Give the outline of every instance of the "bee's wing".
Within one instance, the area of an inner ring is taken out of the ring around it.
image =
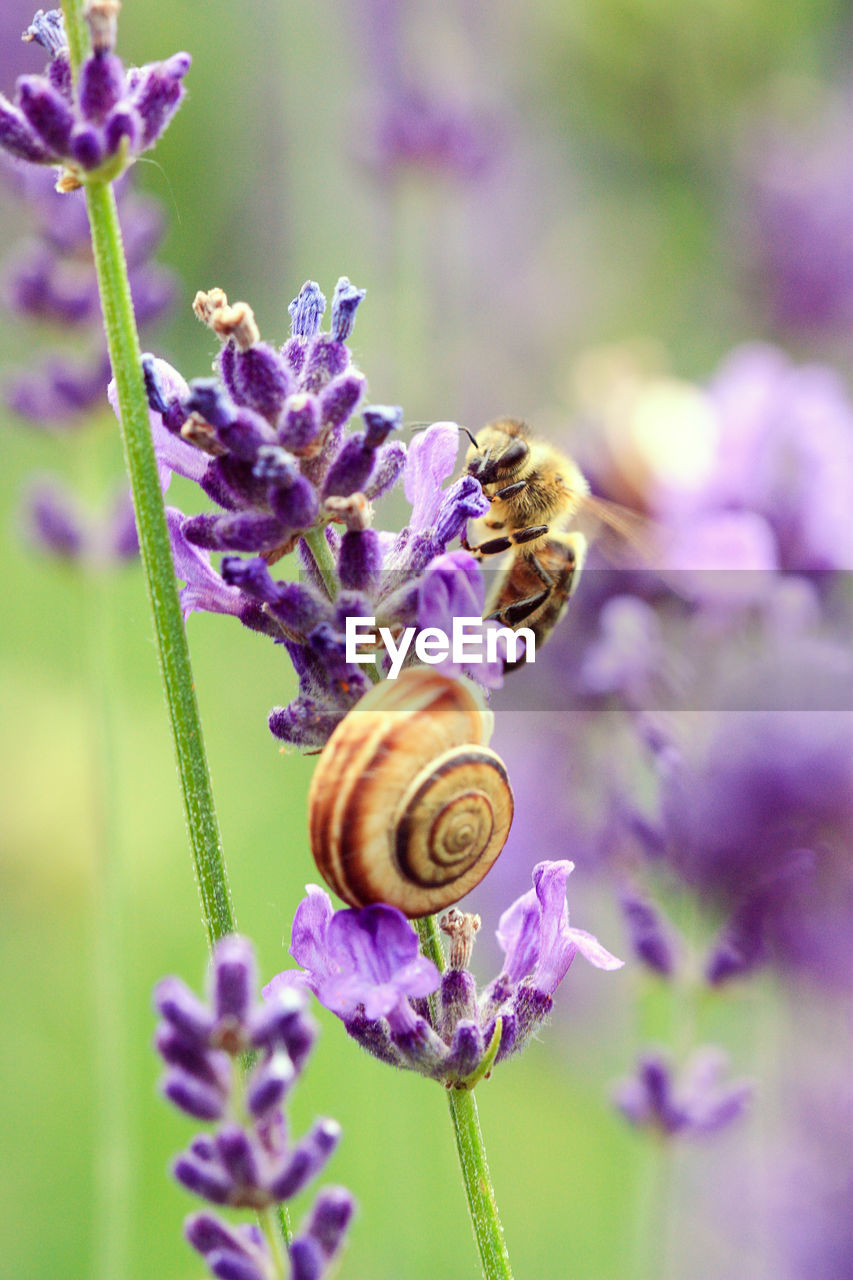
[[[663,530],[650,519],[626,507],[588,493],[580,499],[579,514],[589,516],[596,527],[594,540],[606,559],[621,567],[658,568],[665,564],[665,535]]]

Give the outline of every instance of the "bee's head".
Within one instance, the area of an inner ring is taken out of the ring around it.
[[[467,473],[479,480],[482,485],[499,484],[511,481],[522,469],[527,460],[530,450],[527,442],[521,435],[509,433],[502,425],[495,424],[484,428],[475,436],[465,430],[472,443],[466,458]]]

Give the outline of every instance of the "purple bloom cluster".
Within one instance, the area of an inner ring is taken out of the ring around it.
[[[0,148],[21,161],[63,168],[58,189],[68,191],[88,181],[112,181],[142,152],[151,147],[165,130],[184,96],[182,81],[190,65],[190,55],[181,52],[161,62],[127,70],[114,52],[116,6],[108,0],[97,0],[86,8],[94,49],[82,64],[77,82],[73,85],[63,18],[59,10],[38,11],[25,36],[45,47],[51,58],[44,75],[24,75],[17,80],[15,104],[0,94]]]
[[[51,477],[45,477],[32,482],[24,506],[25,530],[30,541],[36,546],[61,560],[83,562],[93,566],[134,560],[139,552],[134,513],[130,496],[124,485],[109,509],[99,517],[93,517],[61,482]]]
[[[753,1086],[745,1081],[724,1083],[728,1062],[726,1055],[716,1048],[704,1047],[694,1052],[684,1069],[678,1087],[674,1079],[671,1065],[659,1054],[646,1054],[640,1059],[635,1076],[620,1083],[614,1091],[614,1101],[621,1112],[635,1127],[654,1130],[664,1137],[697,1137],[720,1132],[743,1115],[753,1095]]]
[[[364,394],[365,376],[353,366],[346,343],[363,293],[342,277],[332,297],[330,332],[319,330],[327,302],[316,284],[308,281],[291,304],[292,337],[279,349],[262,342],[250,308],[244,302],[230,305],[220,289],[197,295],[195,310],[223,342],[216,378],[197,379],[188,384],[167,364],[146,355],[144,363],[155,444],[165,481],[172,471],[195,480],[221,510],[187,518],[175,509],[168,510],[177,575],[187,583],[181,595],[185,614],[195,609],[231,614],[285,646],[299,678],[299,695],[286,707],[273,709],[269,725],[274,735],[301,746],[323,746],[337,723],[371,685],[363,666],[346,661],[345,630],[347,617],[372,617],[395,632],[408,625],[446,625],[450,616],[482,614],[483,588],[478,567],[468,552],[445,550],[488,505],[478,481],[466,475],[442,489],[455,469],[459,438],[456,423],[437,423],[416,437],[408,448],[395,436],[403,421],[401,408],[369,404],[361,409],[362,428],[347,430]],[[397,535],[373,529],[371,502],[402,478],[412,510],[408,525]],[[269,565],[298,546],[305,574],[299,583],[274,580]],[[334,569],[331,583],[301,538],[311,530],[319,531]],[[476,669],[486,685],[500,681],[500,663]],[[227,551],[218,572],[209,559],[213,551]]]
[[[291,1143],[282,1106],[304,1066],[316,1033],[299,991],[279,991],[260,1004],[255,999],[257,979],[251,943],[232,934],[217,943],[210,966],[208,1003],[201,1001],[177,978],[165,978],[155,990],[155,1005],[161,1017],[155,1044],[166,1064],[162,1092],[175,1105],[196,1119],[217,1122],[215,1132],[198,1135],[173,1165],[174,1176],[185,1188],[215,1204],[259,1210],[294,1197],[320,1173],[338,1143],[341,1127],[333,1120],[319,1119],[303,1139]],[[233,1227],[205,1212],[187,1219],[186,1236],[220,1280],[281,1280],[261,1233],[253,1226]],[[355,1205],[350,1194],[339,1187],[321,1192],[290,1250],[290,1279],[318,1280],[341,1246]],[[255,1056],[254,1066],[245,1078],[238,1059],[247,1052]]]
[[[12,410],[35,425],[61,426],[81,424],[93,407],[102,405],[104,390],[110,376],[84,196],[82,192],[57,193],[51,174],[38,169],[9,169],[11,184],[31,213],[35,236],[16,247],[4,265],[3,291],[9,309],[27,320],[75,336],[83,358],[73,363],[57,352],[41,368],[14,375],[3,389],[3,397]],[[150,260],[163,232],[163,220],[158,203],[134,193],[128,176],[115,186],[135,314],[141,329],[153,323],[172,303],[176,292],[172,273]]]
[[[334,912],[328,894],[313,885],[294,915],[290,950],[301,969],[282,972],[264,990],[270,996],[288,993],[296,986],[308,986],[323,1005],[341,1018],[349,1035],[380,1060],[415,1071],[455,1088],[472,1088],[496,1063],[522,1049],[552,1008],[552,997],[578,952],[597,968],[612,970],[622,966],[590,933],[570,927],[565,894],[572,862],[542,862],[533,871],[534,888],[513,903],[500,919],[497,937],[505,958],[501,973],[480,994],[468,966],[480,918],[453,909],[442,918],[441,927],[450,937],[449,967],[442,973],[418,951],[418,938],[409,921],[397,910],[384,904]]]

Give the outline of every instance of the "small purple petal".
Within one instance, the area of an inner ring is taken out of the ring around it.
[[[172,1068],[163,1079],[161,1087],[164,1095],[176,1106],[194,1118],[206,1121],[221,1119],[225,1112],[225,1098],[220,1088],[206,1083],[178,1068]]]
[[[354,287],[346,277],[342,277],[337,282],[333,296],[331,312],[331,329],[332,335],[337,341],[345,342],[349,336],[353,328],[356,310],[363,299],[367,291]]]
[[[442,497],[441,484],[455,470],[458,447],[459,427],[453,422],[436,422],[421,434],[417,434],[409,446],[404,472],[404,488],[406,497],[413,509],[409,524],[415,530],[430,529],[435,523]]]
[[[159,1013],[181,1033],[203,1044],[207,1043],[215,1025],[213,1014],[205,1004],[177,977],[166,977],[160,981],[154,989],[154,1004]]]
[[[275,1199],[283,1200],[291,1198],[304,1188],[322,1170],[338,1144],[342,1132],[339,1124],[330,1118],[316,1121],[309,1132],[293,1149],[281,1170],[271,1179],[269,1189]]]
[[[41,76],[25,76],[19,78],[17,86],[19,104],[22,113],[45,147],[56,157],[66,156],[69,151],[69,141],[74,124],[74,114],[62,96]]]
[[[120,100],[124,87],[124,68],[120,58],[105,50],[94,53],[85,60],[80,70],[78,89],[79,104],[84,116],[93,123],[101,124],[112,109]]]
[[[288,308],[292,324],[292,332],[295,337],[310,338],[317,333],[326,305],[325,298],[316,282],[308,281],[302,287],[296,298],[291,301]]]
[[[211,973],[211,999],[218,1020],[232,1019],[241,1023],[248,1017],[257,983],[254,951],[248,939],[232,933],[221,939],[214,949]]]
[[[248,1083],[246,1099],[248,1108],[254,1117],[258,1117],[275,1107],[279,1106],[296,1077],[296,1069],[288,1054],[280,1051],[264,1062],[252,1074]]]

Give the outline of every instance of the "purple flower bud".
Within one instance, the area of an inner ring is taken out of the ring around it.
[[[70,63],[67,48],[58,53],[49,64],[46,73],[46,77],[53,88],[57,90],[70,104],[73,100],[73,90]]]
[[[346,369],[349,361],[348,351],[345,345],[336,341],[329,334],[319,334],[315,339],[306,356],[302,374],[303,390],[315,394]]]
[[[133,153],[141,150],[141,122],[136,112],[128,104],[120,103],[109,113],[103,127],[107,155],[115,155],[124,142],[129,152]]]
[[[21,111],[46,148],[57,158],[68,154],[70,137],[74,123],[73,112],[61,95],[41,76],[23,76],[18,81],[18,98]]]
[[[120,59],[110,52],[104,50],[94,53],[85,60],[81,68],[78,86],[79,104],[84,116],[93,123],[101,124],[121,97],[124,89],[124,68]]]
[[[242,1024],[248,1017],[257,983],[257,978],[253,948],[247,939],[233,933],[221,939],[214,949],[211,974],[211,997],[217,1021],[231,1020]]]
[[[402,441],[392,440],[377,450],[374,468],[364,490],[365,496],[373,501],[389,490],[396,484],[403,472],[406,458],[406,446]]]
[[[275,441],[274,434],[264,418],[251,409],[239,407],[216,378],[198,378],[189,383],[189,394],[184,401],[185,410],[198,412],[216,431],[218,439],[236,458],[254,462],[259,448],[264,445],[272,445]]]
[[[183,535],[190,544],[212,550],[226,550],[248,552],[258,552],[272,550],[283,540],[286,531],[279,520],[274,517],[252,512],[229,516],[201,515],[189,518],[182,527]]]
[[[323,498],[334,496],[347,497],[362,490],[373,468],[375,457],[372,449],[367,446],[364,433],[358,432],[348,439],[329,469],[323,487]]]
[[[403,419],[403,409],[399,406],[390,406],[372,405],[363,409],[362,416],[365,426],[365,442],[367,447],[374,450],[383,444],[392,431],[398,430],[402,427]]]
[[[288,308],[292,324],[292,333],[294,337],[311,338],[317,333],[326,305],[326,300],[316,282],[308,281],[302,287],[297,297],[292,300]]]
[[[289,1251],[290,1273],[290,1280],[320,1280],[326,1268],[326,1262],[319,1244],[309,1237],[305,1238],[297,1237],[293,1242]]]
[[[308,1134],[292,1149],[282,1167],[270,1181],[270,1192],[275,1199],[288,1199],[299,1193],[324,1167],[340,1140],[341,1127],[335,1120],[322,1119],[315,1122]]]
[[[22,38],[26,41],[34,41],[43,47],[53,60],[60,53],[67,51],[68,44],[65,30],[63,13],[59,10],[54,9],[46,11],[39,9],[34,16],[31,24],[26,28]]]
[[[378,536],[375,529],[367,529],[347,531],[342,537],[338,558],[338,572],[342,588],[371,593],[376,589],[379,583],[382,566],[382,555]]]
[[[219,1280],[267,1280],[269,1274],[266,1268],[262,1268],[241,1255],[228,1252],[220,1253],[216,1252],[207,1256],[206,1261],[213,1275]]]
[[[203,1044],[207,1044],[215,1026],[215,1019],[206,1005],[177,977],[167,977],[160,981],[154,989],[154,1004],[159,1013],[182,1034]]]
[[[477,1016],[477,996],[476,983],[472,974],[465,969],[447,969],[442,976],[440,992],[440,1010],[439,1031],[446,1036],[459,1021],[475,1021]]]
[[[319,511],[319,499],[313,486],[305,477],[298,475],[291,484],[286,486],[276,485],[270,487],[268,498],[273,513],[286,528],[294,530],[310,528],[316,521]]]
[[[358,289],[345,277],[341,277],[337,282],[333,296],[331,315],[331,330],[333,338],[340,342],[345,342],[349,336],[353,328],[356,310],[365,296],[366,291]]]
[[[78,558],[83,551],[85,534],[81,516],[70,496],[53,483],[45,481],[33,488],[27,501],[26,512],[30,535],[42,547],[63,558],[71,560]]]
[[[654,904],[626,890],[621,896],[621,906],[628,928],[630,941],[636,955],[648,967],[664,977],[669,977],[674,973],[676,965],[675,951],[667,927],[659,910]]]
[[[179,1068],[171,1068],[162,1081],[162,1092],[172,1103],[196,1119],[209,1121],[221,1119],[225,1112],[225,1098],[220,1087],[202,1081]]]
[[[250,1022],[250,1037],[252,1045],[274,1051],[283,1047],[297,1072],[301,1070],[316,1038],[316,1026],[305,1010],[305,994],[300,988],[281,988],[266,999],[260,1009],[255,1011]]]
[[[190,67],[191,58],[188,53],[182,52],[174,55],[165,61],[140,68],[133,85],[133,104],[143,123],[142,147],[147,148],[162,134],[178,107],[184,93],[181,81]]]
[[[355,1208],[355,1201],[349,1192],[342,1186],[326,1187],[318,1194],[307,1221],[300,1229],[300,1235],[310,1234],[319,1244],[328,1260],[338,1251],[352,1218]]]
[[[73,160],[85,170],[94,170],[101,164],[104,158],[104,147],[101,133],[93,126],[81,122],[74,125],[70,137],[68,145],[68,152]]]
[[[177,1181],[193,1194],[200,1196],[217,1205],[224,1205],[228,1203],[233,1187],[232,1181],[223,1168],[202,1159],[190,1152],[186,1152],[176,1158],[172,1166],[172,1172]]]
[[[292,375],[284,359],[267,343],[259,342],[245,350],[236,350],[233,368],[233,382],[237,398],[272,423],[277,419],[284,401],[293,389]]]
[[[211,1214],[199,1213],[188,1218],[184,1225],[185,1238],[200,1253],[205,1255],[217,1250],[229,1250],[236,1253],[245,1253],[245,1245],[238,1231]]]
[[[319,403],[315,397],[299,393],[289,397],[285,404],[279,421],[277,433],[279,440],[283,447],[297,454],[309,454],[321,431]]]
[[[454,1031],[449,1051],[442,1072],[445,1078],[463,1080],[474,1072],[482,1060],[484,1049],[484,1037],[478,1026],[473,1022],[464,1022],[457,1025]]]
[[[274,707],[268,716],[268,725],[272,734],[286,742],[305,748],[323,747],[340,719],[340,713],[329,711],[325,705],[305,695],[301,695],[286,707]]]
[[[51,153],[19,109],[15,107],[0,94],[0,146],[11,155],[23,160],[39,164],[49,162],[52,158]]]
[[[220,1126],[215,1139],[217,1154],[225,1170],[236,1185],[231,1197],[231,1203],[252,1203],[251,1190],[259,1187],[260,1175],[256,1154],[249,1136],[244,1129],[234,1123]]]
[[[299,468],[295,457],[279,445],[264,445],[258,448],[256,459],[253,466],[253,474],[257,479],[270,482],[288,487],[294,483],[299,473]]]
[[[354,371],[342,375],[329,382],[320,393],[320,415],[324,427],[333,428],[343,425],[353,413],[366,387],[366,380],[362,374]]]
[[[286,1053],[279,1051],[262,1064],[253,1072],[248,1084],[247,1095],[247,1104],[250,1111],[254,1116],[259,1117],[281,1104],[297,1074],[294,1064]]]
[[[201,1082],[227,1092],[231,1082],[230,1063],[226,1055],[199,1044],[197,1040],[188,1038],[168,1023],[163,1023],[158,1027],[155,1037],[155,1047],[168,1065],[180,1068],[186,1075],[193,1076]]]

